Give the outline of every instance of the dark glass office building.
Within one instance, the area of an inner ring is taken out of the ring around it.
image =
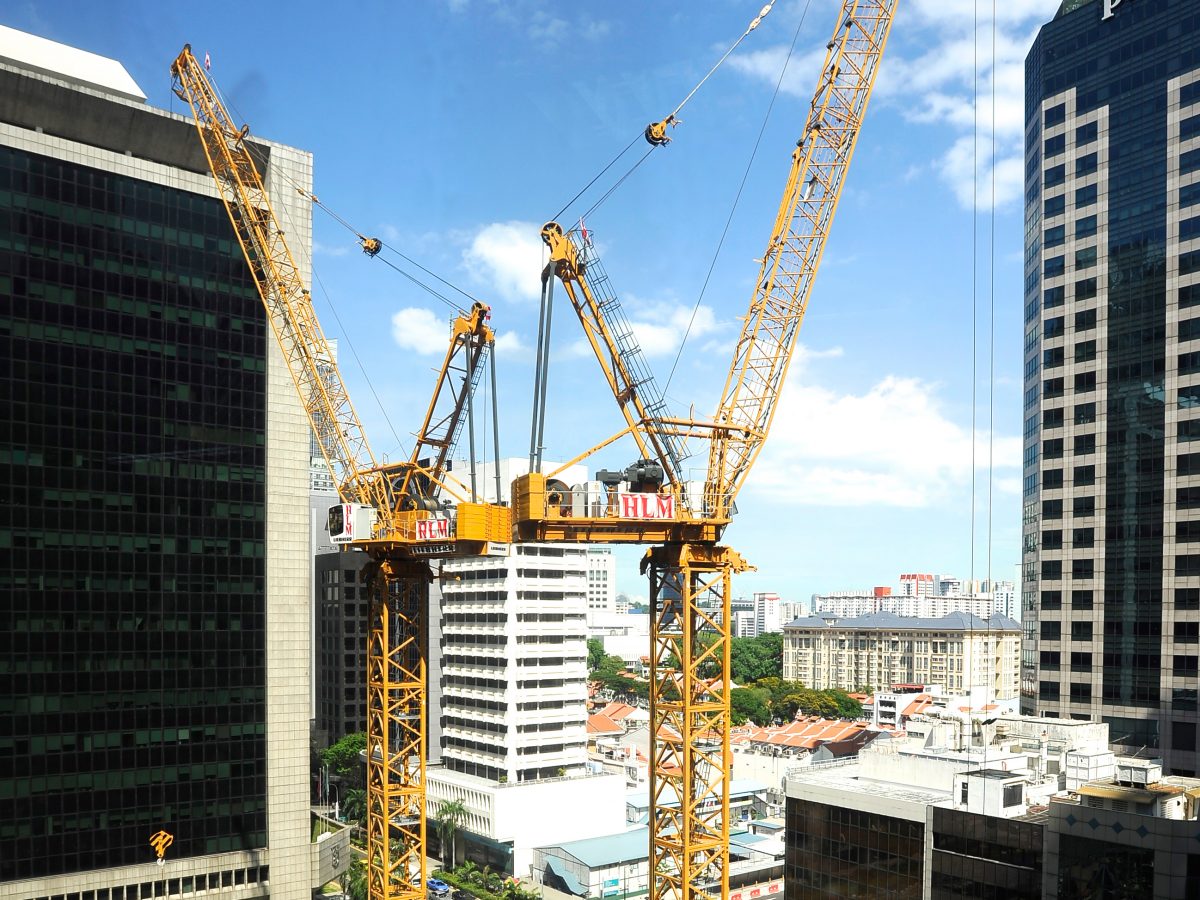
[[[288,703],[273,666],[272,641],[303,640],[306,631],[279,620],[280,635],[267,634],[271,600],[296,591],[270,586],[268,566],[285,566],[299,543],[299,605],[307,608],[307,454],[303,428],[269,451],[275,420],[268,412],[269,338],[261,305],[222,205],[210,188],[194,128],[183,120],[75,79],[6,65],[0,69],[0,577],[0,896],[85,896],[100,900],[148,896],[137,872],[155,860],[152,835],[169,832],[168,861],[209,856],[211,864],[163,869],[164,888],[186,891],[240,884],[263,896],[270,875],[286,897],[287,869],[267,864],[268,832],[281,837],[287,808],[298,808],[298,849],[307,864],[307,677],[299,679],[300,715],[294,715],[296,752],[283,749],[293,725],[268,713],[269,702]],[[270,537],[267,526],[293,505],[300,527],[295,543]],[[295,771],[270,768],[295,757]]]
[[[1200,6],[1192,0],[1065,0],[1054,20],[1043,27],[1026,61],[1024,499],[1022,712],[1108,721],[1114,743],[1163,757],[1167,772],[1190,775],[1196,771],[1197,653],[1200,648]]]

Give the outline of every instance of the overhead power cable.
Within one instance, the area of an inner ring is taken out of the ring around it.
[[[769,0],[738,38],[666,118],[660,121],[651,123],[640,132],[552,217],[552,221],[559,221],[565,212],[602,177],[642,138],[651,143],[651,149],[666,145],[671,140],[665,132],[681,123],[678,115],[683,108],[752,31],[756,29],[773,7],[775,0]],[[648,157],[649,150],[621,176],[583,216],[590,215],[611,196]]]

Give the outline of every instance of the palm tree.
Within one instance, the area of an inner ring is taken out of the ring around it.
[[[351,900],[367,900],[368,893],[367,877],[364,862],[356,859],[351,864],[344,877],[345,892]]]
[[[445,868],[449,871],[453,870],[456,862],[455,845],[455,838],[462,822],[468,813],[461,799],[442,802],[436,817],[436,826],[443,850]],[[445,853],[447,843],[449,847],[449,855]]]
[[[341,807],[342,814],[348,822],[357,823],[360,827],[365,825],[366,811],[366,790],[356,788],[347,791]]]

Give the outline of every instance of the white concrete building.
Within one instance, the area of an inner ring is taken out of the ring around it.
[[[807,617],[784,626],[783,676],[787,680],[801,681],[814,689],[838,688],[851,691],[863,686],[882,687],[898,684],[942,685],[951,693],[980,687],[1001,700],[1017,696],[1021,634],[1019,624],[998,615],[986,620],[959,611],[939,618],[904,617],[882,612],[848,619]]]
[[[782,612],[782,601],[778,594],[773,592],[755,592],[752,597],[754,617],[754,633],[746,636],[753,637],[768,633],[780,632],[783,623]]]
[[[614,612],[602,614],[598,612],[591,612],[588,618],[587,637],[602,640],[606,654],[618,656],[630,667],[636,671],[642,659],[650,654],[650,618],[649,614],[620,613]]]
[[[587,559],[587,607],[589,619],[594,612],[615,612],[616,602],[616,558],[611,548],[604,546],[588,546],[586,555]]]

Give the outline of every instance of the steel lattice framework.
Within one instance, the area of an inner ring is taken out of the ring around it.
[[[735,551],[717,544],[734,511],[734,499],[768,435],[899,0],[843,0],[814,95],[797,143],[751,301],[713,420],[667,418],[656,395],[643,398],[636,341],[624,333],[619,302],[613,292],[588,288],[595,272],[606,281],[597,259],[554,222],[542,228],[554,272],[563,283],[626,422],[626,428],[576,458],[572,463],[631,433],[641,454],[652,449],[666,477],[656,494],[671,514],[629,517],[618,486],[586,516],[565,512],[550,476],[536,473],[517,479],[513,489],[516,530],[523,539],[655,543],[642,565],[649,573],[653,616],[650,702],[655,741],[651,774],[650,900],[709,900],[729,895],[730,678],[730,576],[749,567]],[[707,442],[708,464],[702,502],[681,478],[677,462],[687,451],[666,452],[679,440]]]
[[[421,537],[420,522],[446,516],[438,501],[450,455],[494,339],[487,307],[479,303],[453,320],[450,343],[410,461],[377,466],[280,225],[247,140],[248,128],[236,128],[202,67],[186,46],[172,65],[177,94],[191,106],[209,165],[293,380],[343,501],[370,506],[377,516],[373,532],[351,542],[372,556],[367,654],[367,859],[370,900],[419,900],[424,897],[426,871],[425,740],[427,617],[431,558],[482,555],[493,541],[507,543],[512,536],[509,510],[485,503],[459,502],[454,528]]]

